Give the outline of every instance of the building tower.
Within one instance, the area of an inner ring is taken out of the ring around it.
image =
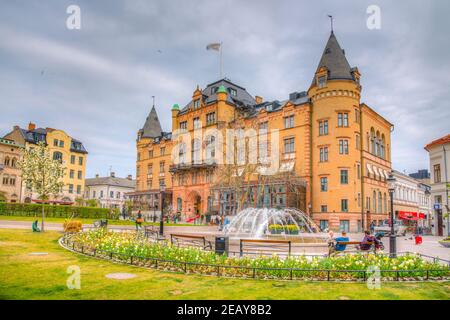
[[[311,162],[312,174],[311,185],[311,211],[315,221],[320,220],[327,221],[329,229],[356,230],[358,221],[355,214],[361,214],[361,209],[358,205],[361,201],[361,180],[356,179],[361,175],[360,100],[361,87],[359,82],[360,76],[357,68],[351,68],[332,30],[308,92],[312,106],[311,126],[312,130],[311,140]]]

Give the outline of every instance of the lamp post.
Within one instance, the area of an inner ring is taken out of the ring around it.
[[[391,172],[388,179],[387,179],[390,197],[390,224],[391,230],[389,240],[390,238],[390,257],[395,259],[396,255],[396,238],[394,224],[394,200],[395,184],[396,180],[392,172]]]
[[[166,185],[162,184],[160,186],[160,192],[161,204],[160,208],[161,212],[160,219],[160,228],[159,233],[160,237],[163,237],[164,233],[164,198],[165,186]]]

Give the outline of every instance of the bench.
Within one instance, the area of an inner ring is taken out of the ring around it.
[[[240,239],[240,257],[242,257],[246,251],[251,254],[270,254],[282,252],[290,256],[291,254],[292,245],[291,241],[287,240],[269,240],[247,239]],[[253,250],[255,251],[248,251]]]
[[[376,255],[376,247],[375,242],[369,242],[351,241],[336,241],[336,244],[339,245],[355,245],[357,252],[366,252],[370,251],[371,248],[373,248],[373,251]],[[334,253],[344,252],[348,249],[347,248],[342,251],[337,251],[333,248],[335,248],[335,246],[330,246],[329,252],[329,256],[330,255]],[[370,246],[368,250],[361,250],[356,247],[362,245],[368,245]]]
[[[108,222],[108,220],[106,219],[103,219],[95,221],[93,223],[94,228],[107,228]]]
[[[201,248],[204,250],[208,249],[212,251],[212,243],[203,236],[190,235],[182,234],[170,234],[170,240],[172,245],[175,245],[181,247],[194,247]]]
[[[152,237],[157,238],[159,237],[159,231],[155,226],[151,225],[146,225],[148,226],[144,226],[144,234],[146,238]]]

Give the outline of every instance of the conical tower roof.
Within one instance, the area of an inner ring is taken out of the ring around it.
[[[344,52],[341,48],[333,32],[331,32],[330,36],[327,43],[321,58],[318,66],[316,72],[322,67],[326,67],[328,70],[328,80],[339,79],[343,79],[354,80],[351,72],[351,68],[345,56]],[[313,83],[315,82],[313,78]]]
[[[154,106],[152,106],[152,108],[150,112],[142,129],[142,137],[145,138],[151,138],[160,137],[162,134],[162,130],[160,122]]]

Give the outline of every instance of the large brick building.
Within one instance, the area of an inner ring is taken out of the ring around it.
[[[233,214],[244,206],[268,206],[272,207],[297,206],[309,214],[323,228],[357,231],[368,225],[368,221],[385,219],[388,213],[389,203],[386,179],[391,168],[390,135],[393,125],[365,103],[361,103],[361,93],[360,74],[357,68],[351,68],[335,36],[332,31],[308,90],[293,92],[283,100],[267,101],[260,97],[252,95],[244,88],[225,78],[207,85],[204,89],[196,88],[189,102],[181,109],[176,103],[172,108],[172,132],[163,132],[154,107],[138,135],[137,142],[137,191],[133,197],[142,209],[155,210],[159,205],[159,186],[163,184],[174,211],[188,217],[206,213]],[[241,204],[235,188],[224,186],[220,182],[227,179],[224,168],[232,167],[236,178],[244,176],[239,187],[247,189],[244,200]],[[263,178],[269,175],[284,177],[290,181]],[[298,189],[294,192],[287,186],[292,184],[292,180],[297,181]],[[254,155],[256,159],[255,166],[250,170],[248,164]]]

